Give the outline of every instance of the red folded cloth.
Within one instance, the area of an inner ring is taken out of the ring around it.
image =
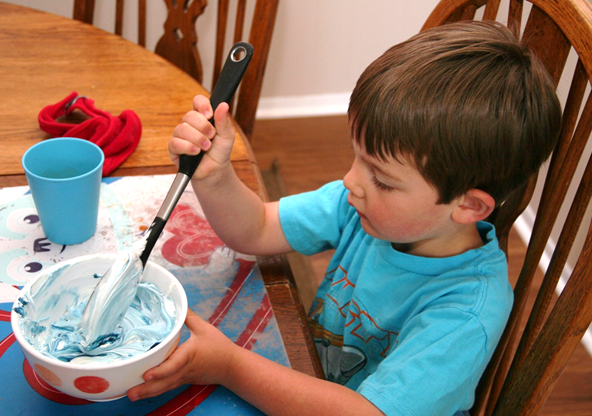
[[[121,164],[136,148],[141,138],[141,122],[138,116],[131,110],[125,110],[117,117],[94,107],[94,100],[84,96],[80,96],[75,92],[73,92],[63,100],[53,105],[49,105],[41,110],[38,117],[40,128],[54,137],[74,137],[88,140],[96,144],[103,150],[105,157],[102,176],[106,176]],[[90,117],[78,124],[56,122],[58,118],[68,115],[77,109]]]

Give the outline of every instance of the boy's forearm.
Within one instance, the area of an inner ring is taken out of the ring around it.
[[[192,186],[209,223],[225,244],[234,250],[248,254],[275,254],[289,252],[291,248],[285,239],[277,218],[273,218],[274,210],[267,207],[260,198],[240,181],[230,163],[227,167],[201,180],[192,179]]]
[[[236,394],[262,411],[267,415],[321,415],[325,414],[354,415],[380,415],[384,414],[363,396],[341,385],[312,377],[298,372],[266,359],[250,351],[242,349],[235,354],[225,380],[222,384]]]

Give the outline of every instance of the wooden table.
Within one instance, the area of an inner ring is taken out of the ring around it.
[[[201,85],[188,75],[162,58],[145,49],[122,38],[78,21],[18,6],[0,3],[0,116],[0,187],[27,185],[20,159],[27,148],[49,136],[40,130],[37,120],[38,113],[44,106],[56,103],[74,91],[94,99],[97,107],[116,115],[126,109],[133,109],[142,121],[143,134],[138,149],[110,176],[118,176],[175,173],[177,169],[168,158],[167,143],[174,127],[191,107],[192,96],[200,93],[207,94]],[[306,318],[295,287],[290,269],[283,256],[257,258],[292,367],[308,375],[322,375],[312,340],[306,327]],[[266,194],[259,170],[248,142],[239,132],[232,154],[232,162],[241,180],[265,200]]]

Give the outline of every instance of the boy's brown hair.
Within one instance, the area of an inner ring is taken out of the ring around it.
[[[498,205],[515,189],[526,182],[540,167],[554,149],[561,127],[561,107],[555,92],[555,87],[546,70],[530,50],[522,46],[507,28],[495,22],[465,22],[449,24],[425,31],[391,48],[369,66],[360,77],[351,96],[348,114],[353,137],[369,154],[384,160],[390,156],[401,162],[411,161],[428,182],[438,190],[441,203],[449,203],[471,189],[480,189],[491,195]]]

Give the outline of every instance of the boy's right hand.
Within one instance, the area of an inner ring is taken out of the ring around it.
[[[180,154],[195,155],[203,151],[207,151],[194,175],[195,179],[202,179],[207,177],[213,172],[229,165],[231,152],[235,133],[229,115],[229,107],[227,103],[221,103],[214,114],[215,128],[208,120],[212,117],[213,111],[209,99],[204,96],[198,95],[193,100],[193,111],[188,112],[183,118],[181,124],[177,125],[169,142],[168,148],[171,160],[178,166]]]
[[[225,384],[234,355],[241,347],[235,344],[215,327],[202,319],[189,309],[185,323],[190,332],[189,339],[177,347],[171,355],[159,365],[145,372],[143,376],[144,383],[134,387],[128,391],[128,397],[133,401],[156,396],[185,384],[205,385],[210,384]]]

